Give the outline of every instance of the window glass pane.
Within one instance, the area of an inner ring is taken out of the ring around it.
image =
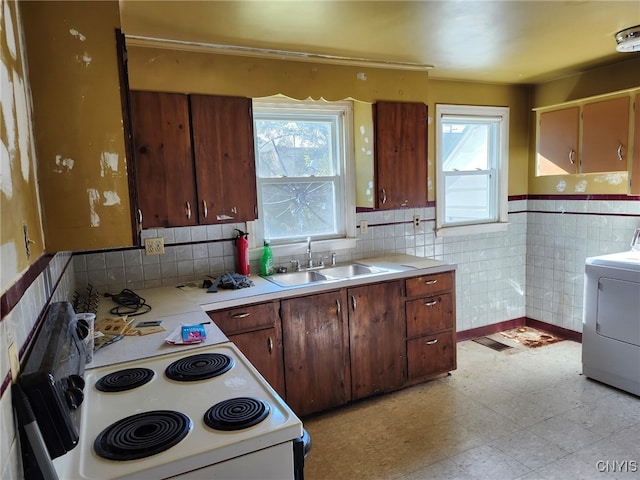
[[[496,145],[498,124],[487,120],[480,121],[468,120],[451,120],[444,118],[442,125],[443,171],[469,171],[478,169],[486,170],[495,166]]]
[[[470,223],[489,220],[495,221],[496,217],[493,206],[492,197],[493,184],[492,173],[482,173],[484,174],[464,175],[448,174],[444,176],[445,182],[445,189],[446,201],[444,214],[446,223],[457,223],[461,222]]]
[[[261,118],[255,120],[255,131],[258,160],[258,176],[262,178],[329,176],[336,176],[336,163],[332,138],[334,121],[287,119],[267,119]]]
[[[337,233],[336,217],[335,187],[333,182],[313,182],[269,183],[263,182],[261,186],[261,193],[264,218],[265,238],[272,240],[320,235],[332,235]]]

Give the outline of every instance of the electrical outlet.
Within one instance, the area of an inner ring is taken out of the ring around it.
[[[414,228],[419,228],[420,226],[420,216],[418,215],[414,215],[413,218],[413,222]]]
[[[360,231],[361,235],[366,235],[368,232],[368,222],[365,220],[361,220],[360,223]]]
[[[164,238],[160,237],[155,238],[147,238],[144,240],[145,248],[145,255],[159,255],[165,253],[164,242]]]
[[[17,378],[20,370],[18,350],[15,342],[9,345],[8,352],[10,364],[10,369],[12,378],[14,382]]]

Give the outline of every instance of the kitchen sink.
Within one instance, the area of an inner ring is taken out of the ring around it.
[[[378,273],[382,273],[387,270],[354,263],[351,264],[329,267],[322,270],[323,274],[329,277],[340,279],[350,278],[358,276],[367,275]]]
[[[308,271],[298,271],[275,274],[264,278],[281,286],[295,286],[319,282],[329,280],[326,276],[319,272],[314,270]]]
[[[388,270],[354,263],[345,265],[333,266],[324,268],[317,270],[306,270],[275,274],[264,278],[281,286],[288,287],[297,286],[327,281],[333,281],[365,276],[374,274],[383,273]]]

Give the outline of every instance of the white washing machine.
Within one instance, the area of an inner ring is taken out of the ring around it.
[[[640,396],[640,251],[634,250],[626,252],[586,258],[583,321],[582,354],[583,374],[590,378]]]

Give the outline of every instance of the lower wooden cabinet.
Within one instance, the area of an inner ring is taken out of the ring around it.
[[[451,271],[405,279],[370,284],[223,310],[207,312],[231,341],[235,343],[256,368],[300,417],[339,406],[348,402],[395,390],[444,375],[456,368],[455,273]]]
[[[352,396],[354,400],[397,389],[404,385],[405,369],[405,348],[404,344],[405,332],[401,316],[402,281],[393,281],[348,289],[350,352],[350,357],[352,384]]]
[[[230,340],[237,345],[242,352],[280,396],[285,397],[286,392],[285,388],[282,337],[279,311],[279,302],[268,302],[264,303],[217,311],[208,312],[209,316]]]
[[[413,384],[443,375],[456,368],[456,335],[455,312],[455,280],[454,271],[406,279],[407,299],[405,303],[407,366],[407,385]]]
[[[281,301],[281,313],[283,325],[283,340],[285,359],[285,379],[287,391],[286,399],[288,404],[297,414],[302,416],[344,404],[350,399],[350,374],[348,366],[348,333],[346,321],[345,291],[337,291]]]

